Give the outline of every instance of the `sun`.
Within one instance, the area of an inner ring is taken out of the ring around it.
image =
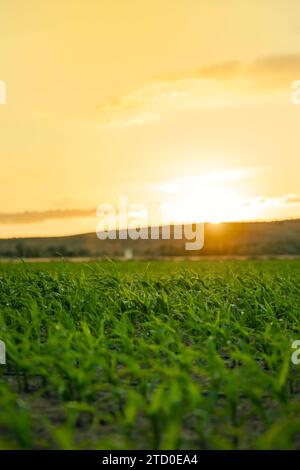
[[[172,217],[174,223],[196,222],[209,222],[215,224],[223,222],[247,220],[255,219],[257,215],[255,207],[245,204],[245,196],[237,183],[242,176],[242,172],[237,170],[235,171],[220,171],[203,176],[195,176],[179,180],[167,181],[160,185],[160,191],[164,193],[165,198],[172,208]]]

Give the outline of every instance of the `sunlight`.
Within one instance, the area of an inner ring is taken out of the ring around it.
[[[258,216],[257,206],[253,205],[245,204],[245,196],[240,188],[238,188],[236,183],[247,174],[245,171],[237,170],[225,170],[201,176],[196,176],[165,182],[159,186],[159,190],[165,195],[173,209],[172,213],[172,217],[175,223],[192,222],[210,222],[215,224],[228,221],[251,220]]]

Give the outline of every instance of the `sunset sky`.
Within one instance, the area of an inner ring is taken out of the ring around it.
[[[130,203],[170,203],[174,205],[176,222],[196,219],[215,222],[230,220],[268,220],[300,217],[300,106],[291,103],[292,82],[300,79],[300,0],[0,0],[0,79],[6,82],[6,105],[0,105],[0,237],[57,235],[96,231],[96,207],[102,203],[117,203],[120,196],[126,196]]]

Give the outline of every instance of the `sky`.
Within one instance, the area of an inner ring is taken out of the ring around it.
[[[96,208],[103,203],[118,206],[120,197],[126,198],[130,207],[148,208],[153,204],[165,204],[175,222],[198,221],[274,220],[300,217],[299,158],[300,105],[292,100],[292,84],[300,78],[300,1],[294,0],[78,0],[0,0],[0,80],[5,82],[6,96],[5,104],[0,104],[0,237],[63,235],[96,231],[97,220]]]

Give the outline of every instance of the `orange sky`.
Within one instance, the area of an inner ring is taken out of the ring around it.
[[[202,0],[44,0],[2,0],[0,22],[0,79],[6,83],[6,105],[0,105],[0,237],[50,235],[96,231],[96,207],[102,203],[117,203],[120,196],[126,196],[130,203],[149,205],[162,202],[174,204],[176,221],[196,218],[207,221],[300,218],[299,157],[300,106],[291,103],[292,82],[300,79],[300,2],[296,0]]]

